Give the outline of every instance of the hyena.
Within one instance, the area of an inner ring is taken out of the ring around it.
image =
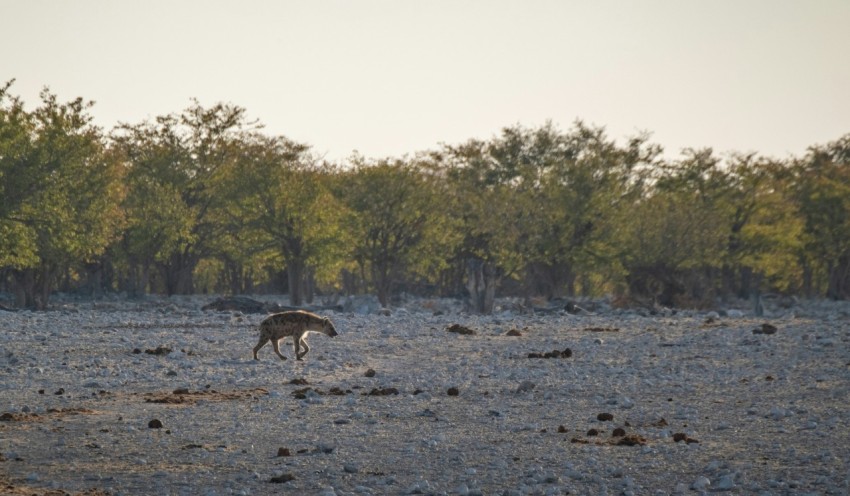
[[[287,359],[280,351],[278,342],[286,337],[292,337],[294,341],[294,348],[296,359],[300,361],[310,349],[306,341],[306,332],[319,332],[331,337],[338,336],[333,324],[328,318],[324,318],[310,312],[298,310],[273,314],[264,319],[259,325],[260,333],[259,342],[253,349],[253,356],[255,360],[259,360],[257,353],[267,342],[271,341],[274,352],[283,360]],[[299,350],[303,346],[303,353]]]

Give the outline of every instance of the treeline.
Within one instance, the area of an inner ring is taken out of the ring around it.
[[[63,103],[45,89],[39,106],[30,112],[10,91],[11,82],[0,89],[0,289],[14,293],[18,307],[44,308],[52,291],[185,294],[194,293],[288,293],[294,306],[310,301],[318,294],[374,292],[385,306],[399,293],[464,296],[476,312],[490,312],[497,294],[552,298],[567,296],[609,294],[670,306],[711,306],[718,298],[745,297],[755,290],[841,299],[850,296],[850,134],[825,145],[812,146],[806,156],[779,160],[748,153],[718,157],[711,149],[685,149],[677,160],[662,159],[661,148],[642,135],[618,144],[601,129],[577,122],[566,132],[549,123],[538,128],[508,127],[490,140],[473,140],[402,158],[370,159],[356,155],[344,164],[329,164],[315,155],[309,146],[266,133],[237,106],[221,104],[206,108],[195,102],[184,111],[136,124],[121,124],[106,132],[92,124],[91,104],[79,99]]]

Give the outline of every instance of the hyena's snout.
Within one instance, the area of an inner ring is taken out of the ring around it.
[[[334,337],[338,335],[334,325],[329,319],[325,318],[323,322],[323,327],[322,332],[330,337]]]

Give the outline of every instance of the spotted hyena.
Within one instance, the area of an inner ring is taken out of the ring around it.
[[[259,360],[257,353],[267,342],[271,341],[274,351],[283,361],[287,359],[280,351],[278,342],[286,337],[292,337],[294,341],[294,349],[297,360],[302,360],[309,350],[306,340],[306,332],[319,332],[331,337],[338,336],[333,324],[330,320],[309,312],[299,310],[273,314],[264,319],[260,324],[260,334],[259,341],[253,349],[253,356],[255,360]],[[303,353],[299,350],[303,345]]]

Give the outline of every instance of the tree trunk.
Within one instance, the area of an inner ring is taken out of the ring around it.
[[[86,282],[84,286],[89,295],[93,297],[99,297],[103,295],[103,287],[104,265],[99,262],[97,263],[89,263],[85,264]]]
[[[304,266],[303,262],[299,260],[292,260],[287,266],[287,271],[288,289],[290,304],[293,306],[303,306],[303,288]]]
[[[389,273],[389,269],[384,263],[377,266],[373,266],[372,275],[373,273],[373,282],[375,286],[378,299],[383,308],[389,307],[391,292],[391,283]]]
[[[184,253],[176,253],[171,256],[169,262],[162,266],[166,292],[168,296],[179,294],[192,294],[194,291],[193,278],[193,274],[197,261],[192,255]]]
[[[19,308],[31,308],[34,304],[33,293],[34,295],[34,277],[32,269],[25,269],[21,270],[17,270],[13,272],[15,296],[15,306]]]
[[[359,294],[359,289],[360,285],[358,282],[358,276],[357,274],[346,269],[342,269],[341,273],[342,277],[342,284],[343,292],[345,296],[350,296],[355,294]]]
[[[313,303],[315,295],[315,269],[312,267],[307,267],[304,282],[304,294],[306,303],[309,305]]]
[[[150,269],[150,265],[133,261],[128,268],[128,278],[125,289],[130,297],[135,298],[141,297],[147,294],[149,283]]]
[[[751,294],[754,277],[754,273],[753,269],[749,267],[744,266],[740,268],[740,284],[738,290],[738,296],[741,298],[747,298]]]
[[[814,295],[813,271],[806,257],[801,256],[799,263],[803,270],[802,279],[802,292],[805,298],[810,299]]]
[[[495,289],[498,282],[498,271],[494,264],[475,258],[467,260],[467,287],[470,297],[470,305],[473,311],[480,314],[490,314],[493,312],[495,299]]]
[[[241,294],[243,289],[242,270],[241,264],[224,256],[224,269],[225,277],[227,277],[227,283],[230,293],[234,295]]]
[[[835,300],[841,300],[850,296],[850,255],[840,256],[836,264],[829,264],[828,273],[827,292],[826,296],[830,299]]]
[[[38,268],[31,268],[13,271],[13,275],[15,282],[15,306],[22,308],[27,308],[37,310],[46,310],[50,293],[50,282],[52,274],[51,270],[47,266],[43,265]]]

